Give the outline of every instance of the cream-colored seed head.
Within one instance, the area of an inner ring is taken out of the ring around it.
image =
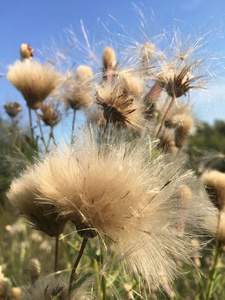
[[[63,232],[66,220],[59,216],[54,206],[46,202],[43,195],[40,194],[39,190],[39,186],[35,184],[36,179],[37,179],[33,170],[28,168],[21,177],[13,181],[7,194],[7,196],[12,205],[18,209],[31,223],[32,226],[36,229],[44,232],[50,236],[56,236]]]
[[[191,172],[183,172],[183,160],[174,160],[169,163],[163,155],[154,160],[149,159],[150,153],[154,153],[151,144],[145,141],[137,143],[135,149],[129,144],[122,142],[112,143],[100,152],[96,136],[93,132],[87,130],[77,138],[74,148],[65,146],[35,166],[33,170],[40,193],[44,195],[47,202],[56,206],[61,214],[72,220],[78,231],[82,234],[95,232],[101,236],[107,236],[113,241],[112,246],[116,247],[116,253],[135,274],[142,274],[149,286],[162,283],[162,273],[170,283],[177,274],[174,256],[187,262],[191,261],[193,249],[189,241],[208,229],[205,219],[215,216],[215,210],[206,195],[202,186]],[[182,185],[186,185],[196,191],[188,207],[181,205],[181,199],[177,195],[177,190]],[[183,232],[181,233],[177,223],[181,214],[185,215]]]
[[[52,65],[48,64],[43,65],[36,61],[23,60],[25,61],[16,61],[13,66],[9,66],[9,70],[7,74],[7,78],[12,85],[13,85],[20,91],[27,103],[27,106],[32,109],[36,109],[40,108],[42,103],[54,90],[58,88],[59,84],[62,82],[62,78],[61,74],[56,71]]]
[[[62,96],[63,101],[66,105],[74,110],[86,109],[90,107],[92,103],[92,95],[93,89],[91,83],[92,77],[93,79],[93,74],[92,70],[89,66],[81,65],[77,68],[77,71],[74,77],[70,75],[68,79],[66,80],[63,91]]]

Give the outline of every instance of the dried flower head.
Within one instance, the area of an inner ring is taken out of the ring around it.
[[[115,144],[111,143],[99,153],[99,147],[94,134],[87,131],[81,137],[77,138],[75,148],[64,146],[63,150],[56,150],[52,156],[47,156],[45,160],[34,166],[33,171],[36,177],[36,184],[40,193],[44,195],[47,202],[56,206],[61,214],[72,220],[80,234],[87,237],[93,237],[94,233],[108,237],[112,240],[120,259],[124,259],[126,263],[134,273],[143,275],[147,285],[162,283],[162,276],[166,276],[169,282],[173,280],[177,267],[173,256],[190,263],[192,253],[191,238],[195,238],[200,232],[201,236],[207,228],[206,218],[214,216],[215,210],[207,197],[202,186],[190,171],[183,171],[183,160],[168,162],[164,156],[158,156],[156,160],[150,157],[150,153],[154,153],[154,149],[146,140],[138,143],[134,149],[132,145],[121,143]],[[188,206],[184,204],[176,190],[182,185],[186,185],[197,192],[192,194],[192,198]],[[179,215],[185,215],[185,224],[182,233],[179,228]]]
[[[33,49],[30,45],[26,44],[22,44],[20,48],[20,55],[22,62],[25,59],[33,60],[32,59],[34,55],[34,51]]]
[[[60,122],[61,118],[61,114],[59,110],[58,109],[59,103],[55,101],[51,101],[47,102],[43,102],[41,107],[42,115],[40,115],[41,118],[45,124],[45,125],[50,126],[52,127],[56,125]]]
[[[130,80],[126,81],[119,77],[117,77],[110,83],[106,83],[98,87],[97,88],[96,100],[98,105],[102,106],[104,116],[107,122],[111,122],[121,126],[130,126],[139,130],[142,126],[144,121],[143,112],[143,106],[142,99],[137,99],[132,88],[130,88]]]
[[[68,74],[69,78],[67,79],[65,83],[63,92],[62,97],[67,106],[72,108],[73,110],[77,110],[90,107],[90,106],[92,102],[92,93],[91,80],[93,76],[92,70],[89,66],[81,65],[77,68],[77,72],[73,78],[70,74]]]
[[[204,173],[201,177],[201,179],[211,200],[216,207],[220,210],[223,210],[225,206],[225,174],[221,172],[214,170],[209,170]]]
[[[4,106],[6,113],[12,118],[16,117],[19,112],[22,111],[22,108],[20,104],[16,102],[7,102]]]
[[[36,61],[23,60],[25,61],[16,61],[13,66],[9,66],[9,71],[7,74],[7,78],[22,94],[27,103],[27,106],[32,109],[36,109],[40,108],[42,103],[59,85],[62,81],[62,75],[56,71],[52,65],[48,64],[43,65]]]
[[[202,76],[193,76],[193,73],[196,68],[194,64],[186,66],[177,66],[173,63],[169,63],[164,66],[163,66],[162,70],[158,75],[156,79],[157,83],[167,92],[169,96],[178,98],[182,96],[182,95],[186,95],[187,92],[192,89],[201,88],[201,86],[195,85],[192,84],[194,83],[202,78]]]
[[[54,205],[45,202],[44,198],[42,198],[37,188],[34,183],[34,175],[33,170],[28,168],[24,174],[19,178],[13,181],[7,194],[7,196],[12,205],[16,207],[31,223],[32,226],[36,229],[44,232],[52,237],[59,235],[63,231],[65,224],[66,220],[64,218],[60,217],[55,208]]]

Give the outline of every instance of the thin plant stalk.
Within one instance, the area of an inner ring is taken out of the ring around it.
[[[34,133],[32,121],[32,115],[31,110],[28,106],[29,116],[29,122],[31,133],[31,138],[33,142],[34,140]]]
[[[74,108],[73,113],[72,127],[71,136],[71,144],[73,144],[73,140],[75,125],[76,115],[76,111]]]
[[[172,107],[176,99],[176,97],[174,96],[171,101],[165,113],[161,122],[161,124],[157,133],[156,137],[157,139],[160,135],[162,131],[162,129],[166,119],[168,113]]]
[[[104,260],[105,256],[104,245],[101,250],[100,261],[101,259],[101,276],[102,274],[101,283],[101,300],[107,300],[106,289],[106,280],[104,276]]]
[[[45,140],[42,128],[41,122],[41,118],[38,112],[38,110],[35,110],[38,120],[38,123],[41,135],[41,138],[44,144],[46,151],[47,152],[48,152],[48,148],[46,143]]]
[[[55,274],[57,272],[58,262],[58,256],[59,242],[59,236],[58,234],[55,238],[55,257],[54,266],[54,270]]]
[[[88,238],[84,237],[82,243],[80,250],[76,259],[72,270],[71,273],[69,284],[69,294],[71,293],[74,279],[74,276],[78,265],[81,259],[86,245],[88,240]]]
[[[220,250],[219,233],[220,219],[220,215],[219,213],[217,228],[216,242],[214,251],[213,264],[212,268],[209,274],[208,279],[206,286],[206,298],[204,299],[208,300],[211,299],[212,294],[214,287],[215,281],[217,274],[219,261],[220,259]]]

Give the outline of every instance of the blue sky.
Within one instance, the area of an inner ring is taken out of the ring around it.
[[[89,39],[90,47],[100,57],[105,44],[121,41],[109,32],[129,35],[130,41],[135,40],[143,41],[143,34],[147,34],[150,38],[166,32],[167,36],[172,36],[174,28],[179,28],[182,38],[186,38],[187,34],[191,34],[194,38],[211,30],[213,33],[208,36],[206,56],[211,58],[208,63],[217,77],[209,83],[209,90],[205,93],[196,95],[193,100],[197,118],[211,122],[216,118],[224,119],[225,105],[224,57],[225,53],[225,42],[224,38],[225,28],[225,0],[214,1],[210,0],[146,0],[140,1],[116,0],[112,1],[102,0],[13,0],[0,0],[0,73],[6,74],[7,66],[19,58],[19,48],[22,43],[28,43],[34,48],[36,57],[41,60],[44,52],[56,45],[61,49],[66,49],[68,33],[64,33],[67,28],[72,29],[81,43],[86,44],[81,28],[81,18]],[[20,94],[9,84],[5,78],[0,78],[0,114],[4,113],[3,105],[8,101],[17,101],[23,104],[25,111],[26,107]],[[79,52],[75,50],[71,54],[71,59],[79,63],[83,54],[87,54],[84,49]],[[143,20],[134,8],[133,3],[139,7],[146,19],[144,29],[140,27]],[[82,115],[77,117],[82,119]]]

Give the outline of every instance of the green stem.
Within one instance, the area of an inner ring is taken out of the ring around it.
[[[88,240],[88,238],[84,237],[82,243],[81,247],[75,262],[71,273],[69,285],[69,294],[71,293],[74,279],[74,276],[78,265],[80,261],[84,251],[86,245]]]
[[[101,264],[101,293],[102,291],[101,296],[101,300],[107,300],[106,289],[106,280],[104,276],[104,261],[105,257],[104,244],[101,248],[100,262]]]
[[[59,236],[58,234],[55,238],[55,259],[54,266],[54,270],[55,274],[57,272],[58,260],[58,255],[59,241]]]
[[[38,123],[41,135],[41,138],[45,147],[46,152],[48,153],[48,148],[46,143],[45,140],[42,128],[41,122],[41,118],[38,112],[38,110],[35,110],[38,120]]]
[[[174,96],[171,101],[165,113],[161,122],[161,124],[156,136],[156,138],[160,137],[161,132],[164,124],[166,120],[167,115],[169,111],[172,107],[176,99],[176,97]]]
[[[73,139],[75,126],[76,112],[76,110],[73,110],[73,117],[72,124],[71,139],[71,146],[73,143]]]

